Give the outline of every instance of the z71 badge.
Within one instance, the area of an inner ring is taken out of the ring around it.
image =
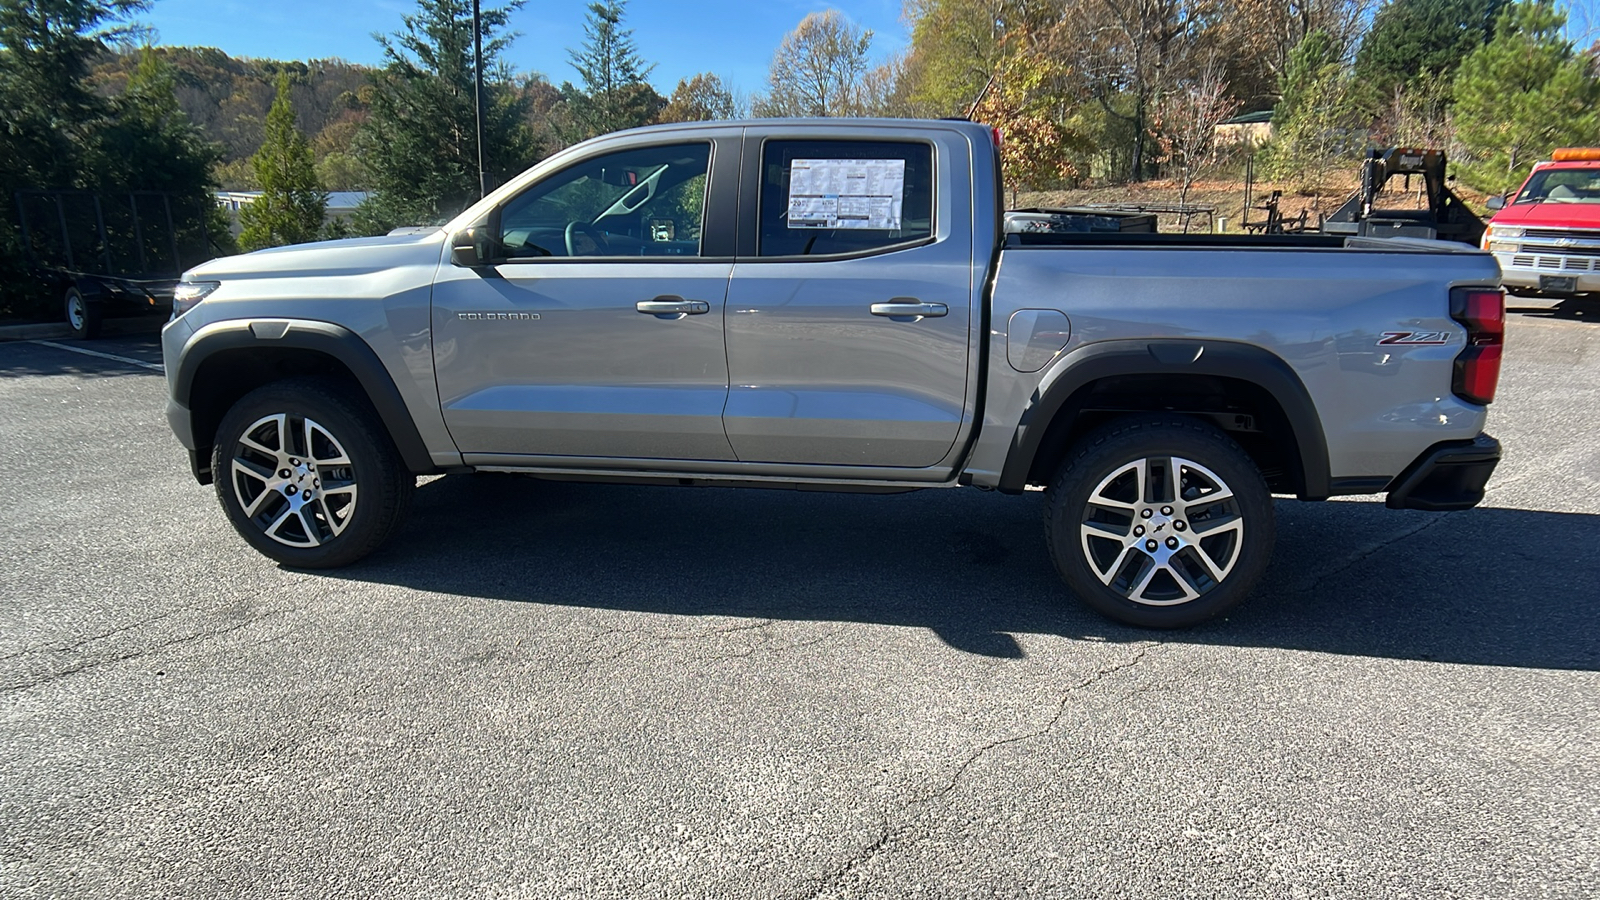
[[[1450,335],[1446,332],[1386,332],[1377,345],[1440,345],[1448,343]]]

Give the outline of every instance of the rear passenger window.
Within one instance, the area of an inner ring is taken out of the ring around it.
[[[763,175],[759,216],[760,228],[758,254],[764,258],[864,253],[927,241],[933,234],[933,170],[931,145],[919,141],[768,141],[763,148]]]

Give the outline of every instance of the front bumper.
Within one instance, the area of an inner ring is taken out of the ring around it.
[[[1471,441],[1453,441],[1436,444],[1422,454],[1390,483],[1386,504],[1389,508],[1445,511],[1470,509],[1482,501],[1486,484],[1501,458],[1500,442],[1485,434],[1480,434]]]
[[[1497,252],[1493,254],[1500,266],[1502,284],[1508,288],[1541,289],[1541,276],[1556,277],[1572,277],[1575,281],[1575,293],[1600,292],[1600,256],[1563,255],[1557,252],[1546,251],[1542,252]]]

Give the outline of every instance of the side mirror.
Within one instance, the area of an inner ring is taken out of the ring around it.
[[[469,268],[477,268],[491,264],[495,257],[494,243],[490,237],[488,223],[479,223],[460,231],[452,236],[451,258],[454,265]]]
[[[1492,210],[1500,210],[1505,208],[1507,204],[1507,195],[1496,195],[1488,198],[1486,205],[1487,209]]]

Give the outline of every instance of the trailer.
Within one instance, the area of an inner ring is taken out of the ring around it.
[[[1446,173],[1446,155],[1444,150],[1394,147],[1370,150],[1362,165],[1360,187],[1345,203],[1321,224],[1323,233],[1380,237],[1421,237],[1452,241],[1480,246],[1486,225],[1449,186]],[[1415,208],[1378,208],[1377,203],[1391,178],[1404,178],[1404,191],[1411,193],[1413,175],[1421,180],[1415,195],[1421,205]]]
[[[207,226],[204,200],[157,190],[110,193],[76,190],[33,189],[16,191],[15,199],[25,256],[30,272],[60,299],[63,317],[77,338],[91,339],[98,336],[105,317],[170,314],[173,290],[183,271],[218,255]]]

